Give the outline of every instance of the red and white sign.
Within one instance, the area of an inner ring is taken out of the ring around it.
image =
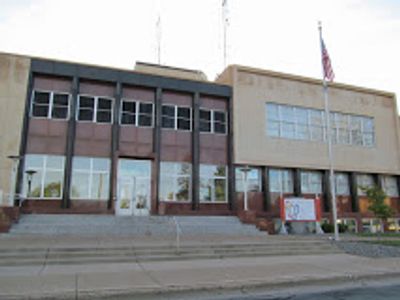
[[[321,217],[320,203],[320,199],[317,197],[316,199],[296,198],[281,198],[280,204],[281,212],[281,219],[284,221],[294,221],[311,222],[320,221]]]

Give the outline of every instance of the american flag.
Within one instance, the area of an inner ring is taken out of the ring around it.
[[[333,71],[330,58],[324,42],[321,38],[321,44],[322,58],[322,62],[324,75],[324,79],[328,80],[329,81],[333,81],[335,76],[335,75]]]

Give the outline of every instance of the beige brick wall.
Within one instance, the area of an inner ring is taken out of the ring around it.
[[[0,194],[4,194],[2,198],[0,195],[0,206],[8,205],[8,195],[10,188],[10,178],[12,165],[12,161],[6,157],[9,155],[18,155],[20,143],[20,139],[22,128],[24,109],[29,75],[30,59],[26,57],[12,55],[8,54],[0,53]]]
[[[234,89],[234,141],[235,163],[261,165],[324,169],[329,167],[327,148],[326,143],[275,138],[267,136],[266,129],[265,103],[270,102],[300,106],[311,108],[324,109],[324,102],[321,82],[317,80],[243,67],[234,66],[224,73],[218,81],[232,84]],[[338,84],[333,84],[329,90],[329,95],[331,111],[337,111],[352,114],[370,116],[374,118],[376,143],[374,148],[343,145],[334,145],[335,169],[349,171],[400,174],[399,123],[396,101],[394,94]]]

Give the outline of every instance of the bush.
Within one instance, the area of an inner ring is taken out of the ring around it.
[[[334,232],[334,228],[333,224],[329,223],[323,223],[321,226],[322,230],[326,233],[332,233]],[[348,226],[344,224],[338,224],[338,227],[339,233],[344,233],[348,231]]]

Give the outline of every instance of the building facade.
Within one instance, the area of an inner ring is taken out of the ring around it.
[[[308,198],[321,197],[324,218],[330,221],[332,208],[329,195],[327,134],[321,81],[292,75],[239,66],[230,66],[212,83],[201,72],[141,63],[132,71],[6,54],[0,54],[1,144],[0,171],[0,187],[3,204],[19,206],[24,213],[105,213],[121,215],[175,214],[198,215],[235,215],[243,211],[244,185],[242,167],[251,166],[248,176],[249,211],[254,212],[254,222],[263,219],[279,227],[280,197],[293,196]],[[383,188],[389,197],[386,202],[397,212],[389,225],[394,230],[400,230],[399,180],[400,170],[400,143],[399,120],[395,96],[391,93],[333,83],[329,87],[337,207],[339,220],[354,231],[377,229],[377,222],[368,210],[368,202],[360,187],[376,184]],[[15,203],[10,203],[8,195],[13,186],[12,160],[7,155],[19,155],[15,189]]]
[[[259,216],[265,215],[271,219],[279,219],[279,196],[321,197],[323,205],[323,218],[331,219],[331,204],[329,200],[329,166],[322,82],[318,80],[241,66],[231,66],[220,75],[216,82],[232,85],[233,90],[234,148],[235,166],[248,165],[254,167],[249,174],[250,191],[250,209],[257,211]],[[399,228],[399,190],[400,152],[399,121],[395,94],[340,84],[332,83],[329,87],[330,117],[331,121],[333,148],[333,163],[336,174],[335,182],[336,198],[339,221],[348,225],[355,230],[372,229],[376,223],[368,209],[368,201],[360,187],[376,184],[383,188],[389,198],[387,202],[395,210],[395,219],[391,220],[392,228]],[[236,170],[238,178],[237,186],[240,186],[240,171]],[[242,201],[240,193],[237,201]]]

